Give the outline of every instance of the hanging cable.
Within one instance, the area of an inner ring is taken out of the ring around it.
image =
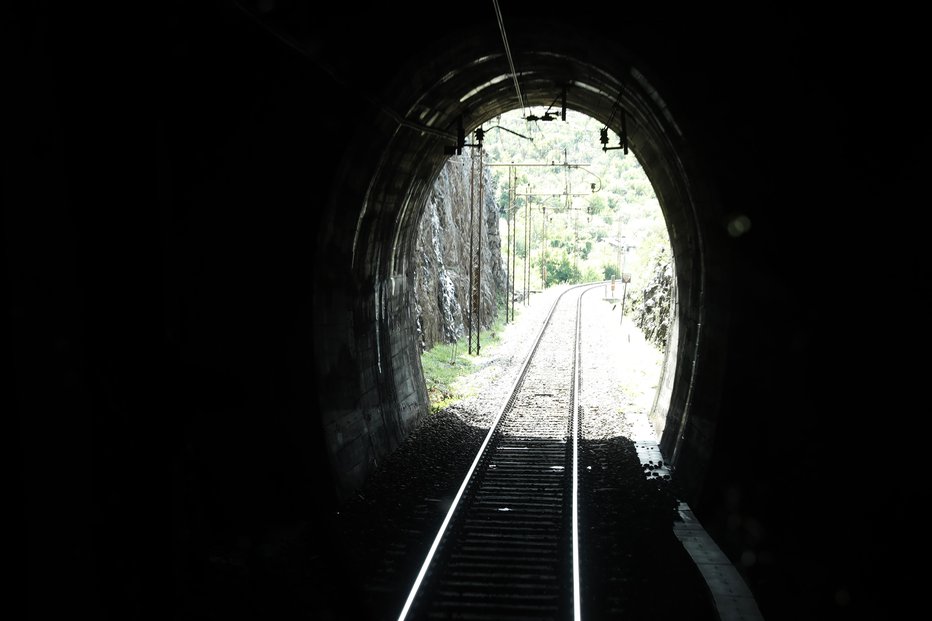
[[[608,127],[603,127],[600,131],[600,141],[602,144],[602,150],[606,151],[610,150],[623,149],[625,155],[628,153],[627,123],[625,109],[621,109],[621,131],[619,137],[619,146],[615,147],[608,147]]]
[[[561,100],[561,115],[560,113],[561,120],[566,121],[567,86],[563,86],[561,93],[557,95],[548,107],[544,114],[540,119],[546,121],[555,120],[555,117],[549,113],[558,100]]]
[[[488,128],[489,130],[494,129],[500,129],[510,133],[519,137],[533,142],[533,138],[528,137],[521,134],[517,132],[507,128],[499,125],[495,125]]]
[[[509,45],[500,9],[498,0],[492,0],[495,10],[498,23],[501,33],[505,49],[506,56],[509,64],[519,104],[519,108],[526,112],[526,107],[519,85],[516,71]]]
[[[608,121],[605,125],[610,126],[615,117],[615,113],[620,110],[623,110],[621,103],[624,92],[624,86],[622,85],[615,100],[612,105],[610,117]]]
[[[624,91],[623,87],[619,91],[617,98],[613,104],[608,122],[603,127],[600,131],[600,141],[603,145],[602,149],[603,151],[619,149],[623,149],[624,154],[628,154],[627,126],[627,122],[625,109],[621,105],[622,96]],[[619,147],[607,147],[608,141],[608,129],[615,117],[616,111],[621,111],[621,122],[622,128],[619,137]]]

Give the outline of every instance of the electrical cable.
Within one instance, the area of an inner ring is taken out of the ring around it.
[[[526,112],[526,105],[519,86],[517,75],[506,33],[502,17],[498,0],[493,0],[496,16],[503,41],[506,55],[512,75],[515,88],[519,103],[519,107]]]
[[[488,128],[488,130],[495,129],[500,129],[506,131],[526,140],[533,141],[533,138],[528,137],[521,134],[517,132],[507,128],[500,125],[496,125]]]

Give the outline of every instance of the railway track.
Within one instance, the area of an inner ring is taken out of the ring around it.
[[[580,583],[578,556],[578,515],[579,349],[581,295],[594,285],[569,288],[555,301],[522,366],[509,397],[497,415],[436,536],[400,614],[399,621],[406,619],[580,619]]]

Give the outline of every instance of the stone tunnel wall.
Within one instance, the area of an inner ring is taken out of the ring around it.
[[[361,279],[347,304],[317,315],[322,323],[318,347],[328,349],[334,345],[334,335],[348,332],[354,335],[350,348],[337,348],[346,354],[321,356],[319,363],[328,375],[321,392],[325,443],[340,498],[352,493],[404,439],[427,409],[428,403],[419,354],[433,344],[465,337],[469,287],[470,157],[453,157],[445,161],[432,184],[428,184],[429,158],[424,159],[412,185],[424,190],[426,197],[421,214],[412,213],[400,219],[375,217],[362,227],[360,250]],[[481,326],[491,326],[505,280],[497,213],[490,173],[485,171],[482,206],[482,231]],[[373,214],[400,199],[391,175],[378,178],[369,194],[369,208]],[[393,245],[385,240],[411,238],[411,253],[400,251],[390,259],[387,254]],[[329,282],[321,296],[337,303],[340,278]],[[416,201],[410,201],[404,211],[416,209]]]
[[[378,288],[375,296],[381,300],[378,307],[371,305],[356,318],[357,325],[369,325],[379,322],[386,327],[373,341],[368,333],[360,331],[357,335],[353,359],[344,361],[339,374],[346,375],[346,369],[352,365],[359,369],[358,375],[351,377],[353,385],[348,391],[346,407],[329,410],[323,420],[325,438],[333,469],[339,473],[339,491],[344,496],[360,486],[385,456],[389,455],[405,437],[426,407],[423,379],[418,373],[420,351],[411,335],[414,318],[409,300],[410,291],[406,278],[389,278]]]

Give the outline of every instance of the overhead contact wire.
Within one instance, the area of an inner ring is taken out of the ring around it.
[[[517,77],[517,74],[510,48],[498,0],[493,0],[496,16],[503,41],[507,59],[511,72],[520,108],[524,111],[526,106],[522,95]]]

